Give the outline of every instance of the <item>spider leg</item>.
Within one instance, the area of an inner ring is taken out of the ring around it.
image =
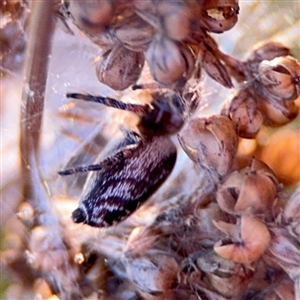
[[[141,141],[140,139],[140,141],[135,143],[136,144],[131,144],[121,148],[115,153],[97,164],[95,164],[83,166],[74,167],[69,169],[63,170],[58,172],[59,175],[63,176],[70,175],[83,172],[96,171],[100,171],[105,170],[114,166],[114,165],[119,164],[119,165],[123,164],[124,160],[132,156],[136,148],[140,145]]]
[[[70,175],[83,172],[96,171],[104,170],[103,169],[100,162],[100,164],[98,164],[82,166],[75,167],[61,171],[58,172],[59,175],[63,176]]]
[[[67,98],[71,98],[83,100],[85,101],[98,103],[111,107],[119,109],[133,112],[140,116],[143,116],[148,114],[152,109],[151,105],[147,104],[141,105],[143,104],[137,104],[125,103],[119,100],[113,98],[100,96],[95,96],[88,94],[72,93],[68,93],[66,94]]]

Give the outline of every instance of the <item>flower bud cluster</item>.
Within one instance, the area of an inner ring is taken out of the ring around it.
[[[231,70],[232,75],[240,82],[245,82],[231,99],[226,102],[222,110],[222,114],[228,116],[237,126],[239,136],[245,138],[254,138],[260,129],[262,124],[273,127],[285,125],[292,120],[298,115],[298,108],[295,103],[300,94],[300,63],[290,55],[290,50],[278,42],[266,42],[258,45],[247,60],[242,62],[223,54],[222,57]]]
[[[149,67],[153,79],[162,86],[171,88],[182,87],[193,74],[196,66],[202,65],[210,76],[227,87],[233,87],[230,78],[225,68],[218,58],[218,46],[210,36],[208,32],[221,33],[230,29],[236,24],[239,8],[237,0],[207,0],[203,1],[197,0],[181,0],[177,1],[165,0],[161,1],[155,0],[142,0],[121,1],[102,0],[88,1],[72,0],[65,1],[66,13],[77,27],[81,30],[96,44],[104,48],[101,62],[97,64],[97,74],[99,81],[117,90],[123,90],[136,82],[140,75],[145,59]],[[121,51],[122,59],[117,57]],[[124,65],[129,65],[128,70]],[[134,70],[134,75],[129,73]],[[126,75],[127,81],[123,80]]]

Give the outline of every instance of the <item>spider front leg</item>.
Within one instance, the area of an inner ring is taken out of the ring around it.
[[[83,172],[95,171],[99,171],[106,170],[113,167],[116,164],[121,164],[124,160],[132,155],[134,150],[138,147],[140,140],[131,131],[131,133],[127,132],[127,135],[125,139],[122,144],[128,144],[123,148],[119,149],[116,153],[111,156],[110,156],[99,163],[90,165],[74,167],[69,169],[63,170],[58,172],[59,175],[63,176],[70,175]]]
[[[147,104],[141,105],[143,104],[137,104],[125,103],[119,100],[113,98],[100,96],[95,96],[88,94],[72,93],[68,93],[66,94],[67,98],[72,98],[86,101],[91,102],[99,103],[104,105],[107,106],[123,110],[130,111],[135,113],[139,116],[144,116],[148,114],[152,109],[151,105]]]

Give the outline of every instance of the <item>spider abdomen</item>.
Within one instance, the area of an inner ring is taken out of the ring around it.
[[[168,136],[155,136],[146,141],[141,140],[134,148],[130,145],[120,149],[125,154],[122,159],[117,161],[103,170],[92,173],[83,191],[81,198],[79,207],[73,213],[72,217],[74,222],[78,223],[82,222],[95,227],[107,227],[121,221],[129,216],[157,190],[172,171],[176,161],[176,147]]]

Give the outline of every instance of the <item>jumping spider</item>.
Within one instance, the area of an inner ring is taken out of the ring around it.
[[[112,155],[95,164],[91,165],[76,167],[59,172],[60,175],[69,175],[81,172],[96,171],[91,176],[82,193],[79,206],[72,214],[72,218],[75,223],[84,223],[96,227],[108,227],[123,220],[129,216],[155,192],[169,175],[175,165],[177,154],[176,147],[170,139],[170,135],[177,133],[184,124],[184,102],[181,93],[166,91],[152,92],[152,104],[129,104],[112,98],[74,93],[68,93],[67,97],[103,104],[115,108],[133,112],[140,117],[138,126],[139,133],[132,131],[126,131],[124,139],[116,148]]]

